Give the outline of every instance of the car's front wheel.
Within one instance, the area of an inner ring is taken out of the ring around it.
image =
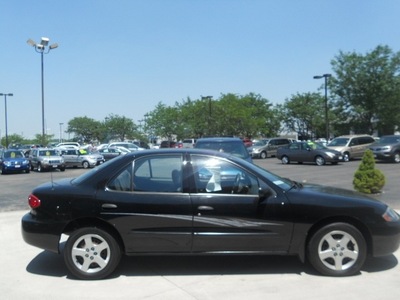
[[[37,171],[40,172],[42,172],[43,171],[42,167],[40,163],[38,163],[37,167]]]
[[[290,162],[290,160],[288,156],[284,155],[285,156],[282,156],[281,160],[282,164],[289,164]]]
[[[86,161],[85,160],[82,164],[83,168],[86,169],[90,167],[89,163]]]
[[[260,154],[260,158],[262,159],[266,159],[267,157],[267,153],[264,151],[263,150]]]
[[[343,154],[343,159],[345,162],[349,162],[350,160],[350,154],[346,152],[346,153]]]
[[[400,163],[400,152],[396,152],[398,153],[395,153],[393,159],[394,163]]]
[[[325,159],[321,156],[317,156],[315,159],[315,163],[319,166],[325,165]]]
[[[365,261],[367,252],[365,239],[359,230],[350,224],[337,222],[327,225],[319,229],[311,238],[308,244],[308,259],[312,266],[319,272],[324,275],[333,276],[348,276],[359,272]]]
[[[68,239],[64,251],[64,260],[69,271],[78,278],[82,279],[95,280],[104,278],[111,274],[115,270],[119,263],[121,256],[121,252],[120,247],[116,240],[106,231],[96,228],[81,228],[72,233]]]

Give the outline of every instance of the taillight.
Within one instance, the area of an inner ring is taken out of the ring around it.
[[[41,202],[39,198],[32,194],[30,194],[28,198],[28,202],[29,206],[33,209],[38,208],[41,204]]]

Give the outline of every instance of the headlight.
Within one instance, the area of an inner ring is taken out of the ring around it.
[[[335,153],[331,152],[326,152],[326,155],[332,158],[335,156]]]
[[[383,151],[390,151],[391,149],[391,147],[389,146],[385,146],[380,149]]]
[[[382,216],[385,221],[390,222],[395,222],[399,220],[400,218],[399,214],[394,210],[392,208],[388,207],[384,214]]]

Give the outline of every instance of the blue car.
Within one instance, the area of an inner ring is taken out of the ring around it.
[[[2,174],[20,172],[24,172],[29,173],[30,171],[30,165],[29,161],[20,150],[7,150],[2,153],[0,161],[1,170]]]

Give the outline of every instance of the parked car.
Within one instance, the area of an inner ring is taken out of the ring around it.
[[[132,152],[141,150],[145,150],[145,149],[140,147],[135,144],[127,142],[114,142],[107,145],[110,147],[124,147],[128,149],[128,150]]]
[[[327,144],[327,147],[341,152],[343,155],[344,161],[348,161],[355,158],[361,158],[364,154],[365,150],[367,150],[371,144],[375,142],[374,137],[367,135],[346,135],[335,138]]]
[[[387,136],[383,136],[377,141],[370,146],[370,151],[371,149],[376,159],[381,160],[391,161],[395,163],[400,163],[400,135],[385,135]]]
[[[193,148],[197,140],[198,139],[191,138],[189,139],[184,139],[182,140],[183,148]]]
[[[55,148],[74,149],[78,149],[82,146],[77,142],[61,142],[63,143],[58,143],[55,147]]]
[[[29,173],[30,171],[30,167],[29,160],[25,157],[23,152],[19,150],[5,150],[1,153],[0,162],[1,172],[2,174],[11,173],[24,172]]]
[[[61,171],[65,171],[66,166],[65,165],[64,158],[60,155],[62,154],[55,149],[45,148],[35,148],[30,151],[29,157],[30,165],[32,172],[36,168],[39,173],[46,170],[51,170],[58,169]]]
[[[249,148],[252,158],[260,158],[264,159],[268,157],[271,157],[276,156],[278,148],[280,148],[288,145],[292,142],[289,140],[290,139],[277,137],[277,138],[262,139],[254,143],[253,142],[253,146]]]
[[[87,151],[83,149],[75,150],[77,149],[67,149],[62,151],[62,155],[64,159],[66,167],[80,167],[87,168],[94,167],[101,164],[105,161],[103,156],[100,154],[92,153]]]
[[[390,255],[400,247],[400,215],[385,204],[363,194],[338,188],[299,183],[278,176],[242,159],[224,153],[194,149],[169,149],[164,151],[154,150],[134,152],[114,159],[71,180],[61,180],[40,185],[33,190],[28,199],[31,211],[22,217],[22,237],[28,244],[57,253],[62,253],[68,270],[73,276],[83,279],[100,279],[109,276],[118,265],[122,255],[156,255],[254,254],[297,255],[302,261],[308,260],[315,269],[324,275],[335,276],[345,276],[359,273],[368,255],[375,256]],[[60,241],[63,234],[68,236],[65,243]]]
[[[118,156],[127,154],[129,151],[127,150],[128,152],[122,150],[118,147],[107,147],[109,148],[104,148],[99,150],[98,152],[104,157],[105,161],[107,161]]]
[[[300,163],[307,162],[315,162],[319,166],[325,165],[328,162],[335,164],[343,160],[343,156],[340,152],[326,147],[321,144],[313,142],[295,142],[297,143],[292,143],[285,147],[279,148],[277,152],[276,158],[281,160],[283,164],[288,164],[293,161]]]
[[[177,148],[177,143],[174,141],[162,141],[159,148]]]
[[[194,148],[203,149],[208,149],[221,152],[225,152],[230,154],[241,158],[250,162],[252,162],[252,159],[248,151],[248,150],[243,142],[240,138],[224,137],[212,137],[210,138],[202,138],[198,139],[196,143]]]

